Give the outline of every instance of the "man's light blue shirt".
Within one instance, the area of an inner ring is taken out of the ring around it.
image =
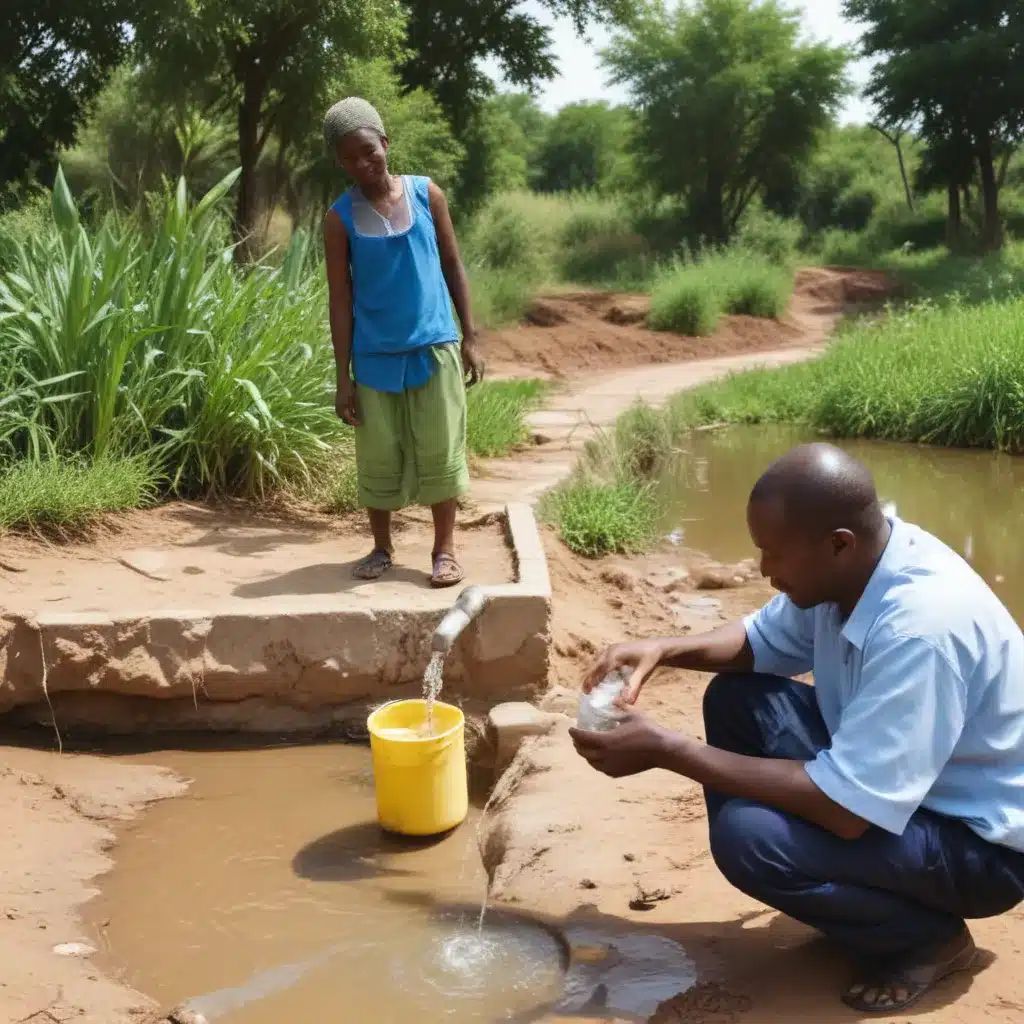
[[[860,601],[844,623],[835,604],[802,611],[782,594],[744,621],[758,672],[797,677],[813,670],[818,704],[833,743],[805,767],[810,778],[831,799],[870,823],[898,835],[920,807],[961,820],[985,839],[1024,852],[1024,636],[1006,608],[965,561],[929,533],[894,517],[890,541]]]

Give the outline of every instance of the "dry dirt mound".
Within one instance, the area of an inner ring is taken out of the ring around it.
[[[873,271],[810,268],[798,271],[791,308],[779,322],[742,316],[725,317],[715,335],[700,338],[650,331],[645,326],[650,301],[647,296],[608,292],[575,292],[544,296],[534,301],[521,326],[487,333],[482,340],[485,355],[493,370],[514,375],[536,371],[556,378],[648,364],[674,363],[817,344],[823,341],[840,315],[880,303],[895,290],[892,281],[883,274]]]

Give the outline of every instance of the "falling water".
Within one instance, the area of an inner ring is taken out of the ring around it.
[[[433,731],[433,712],[434,704],[441,692],[443,681],[443,667],[445,655],[443,652],[433,652],[423,677],[423,699],[425,703],[425,721],[424,730],[429,736]]]

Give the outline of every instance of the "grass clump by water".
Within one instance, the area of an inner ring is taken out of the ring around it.
[[[592,558],[614,553],[631,554],[644,550],[655,536],[660,513],[657,501],[650,486],[630,481],[607,483],[581,478],[552,493],[542,506],[542,514],[546,520],[557,525],[563,542],[575,553]]]
[[[18,527],[62,533],[74,533],[84,530],[105,514],[142,507],[153,502],[157,495],[157,482],[153,466],[143,457],[84,462],[48,458],[38,461],[23,460],[0,470],[0,529]]]
[[[677,261],[662,271],[653,289],[648,323],[654,329],[702,337],[713,334],[724,314],[740,314],[770,319],[781,317],[792,292],[794,276],[791,266],[775,264],[744,250],[737,249],[709,254],[693,262]]]
[[[954,298],[945,305],[926,303],[849,327],[819,360],[812,363],[733,376],[676,397],[668,410],[675,434],[694,424],[712,422],[800,422],[827,435],[991,449],[1015,453],[1024,452],[1024,298],[973,305]]]

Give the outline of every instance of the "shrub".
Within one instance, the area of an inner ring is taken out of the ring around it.
[[[578,478],[552,494],[544,504],[542,513],[546,519],[557,524],[562,539],[571,550],[586,557],[596,558],[611,553],[631,554],[643,550],[655,536],[660,512],[658,504],[649,485],[639,486],[634,482],[602,483]]]

